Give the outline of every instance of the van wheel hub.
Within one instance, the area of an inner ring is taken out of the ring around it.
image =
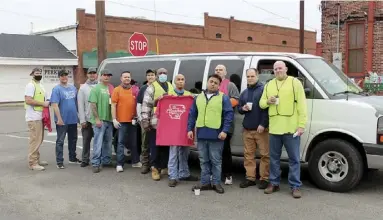
[[[318,168],[323,178],[324,178],[329,181],[334,182],[338,182],[344,179],[347,175],[349,167],[348,163],[346,159],[341,153],[333,151],[329,151],[322,155],[318,163]]]

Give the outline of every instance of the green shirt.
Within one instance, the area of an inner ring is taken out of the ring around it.
[[[288,134],[294,134],[299,126],[304,129],[307,122],[307,107],[305,93],[302,84],[298,79],[289,76],[287,79],[280,81],[275,78],[266,84],[259,104],[262,109],[268,108],[269,118],[269,133],[277,135]],[[271,105],[267,104],[267,99],[272,96],[279,96],[279,101],[278,105],[272,104]]]
[[[111,97],[109,91],[108,86],[105,85],[100,83],[93,88],[90,93],[89,100],[90,103],[96,103],[97,107],[98,116],[101,121],[112,121],[111,108],[110,99]],[[95,124],[95,119],[93,115],[93,113],[90,120],[91,124]]]

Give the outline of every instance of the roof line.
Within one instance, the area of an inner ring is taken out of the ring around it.
[[[77,28],[78,24],[77,22],[76,24],[65,26],[60,27],[52,29],[45,30],[43,31],[33,32],[32,35],[38,35],[51,33],[61,31],[67,30],[75,28]]]

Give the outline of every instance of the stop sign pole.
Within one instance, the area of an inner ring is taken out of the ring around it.
[[[148,40],[144,34],[143,33],[135,32],[134,32],[129,39],[129,52],[134,56],[145,56],[148,52]]]

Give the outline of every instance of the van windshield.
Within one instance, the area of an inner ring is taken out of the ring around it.
[[[337,94],[341,94],[350,93],[358,94],[364,91],[358,86],[340,70],[333,64],[328,62],[323,59],[315,58],[300,58],[295,60],[302,65],[322,88],[330,95],[333,96]]]

